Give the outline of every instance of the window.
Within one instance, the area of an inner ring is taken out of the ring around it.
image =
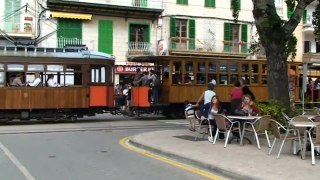
[[[239,51],[240,49],[242,53],[247,53],[247,48],[248,50],[247,43],[247,24],[242,24],[241,26],[238,24],[236,24],[224,23],[224,52],[232,52],[239,53]],[[240,34],[240,26],[241,28],[241,37]]]
[[[227,85],[229,81],[228,80],[229,75],[228,74],[228,67],[227,63],[223,62],[221,62],[220,65],[220,69],[219,80],[219,84],[222,84]]]
[[[205,7],[215,7],[215,0],[205,0]]]
[[[106,83],[106,67],[102,66],[94,66],[92,67],[91,68],[91,82],[94,83]]]
[[[4,87],[5,85],[6,79],[5,72],[3,72],[4,70],[4,64],[0,64],[0,87]]]
[[[197,69],[196,80],[196,84],[206,84],[206,66],[205,62],[198,62],[197,65],[198,65]]]
[[[188,0],[177,0],[177,4],[189,5],[188,4]]]
[[[39,71],[43,72],[44,70],[44,65],[28,65],[27,70],[30,71],[34,71],[32,72]]]
[[[218,82],[217,75],[217,67],[216,63],[212,62],[209,62],[208,67],[208,81],[211,82],[214,80],[216,82]]]
[[[4,3],[5,8],[4,12],[5,16],[4,21],[4,30],[7,32],[19,32],[21,27],[20,28],[21,23],[20,22],[21,16],[21,12],[16,12],[17,10],[21,8],[21,0],[5,0]]]
[[[267,66],[268,65],[264,64],[262,66],[262,82],[260,83],[265,84],[267,84],[267,75],[268,71]]]
[[[316,41],[316,53],[319,53],[320,51],[320,41]]]
[[[259,64],[252,64],[251,67],[251,71],[250,82],[254,84],[258,84],[259,82]]]
[[[150,32],[149,27],[148,25],[134,24],[130,24],[129,29],[129,42],[139,43],[148,42],[150,41]]]
[[[24,65],[18,64],[8,64],[7,67],[8,71],[24,71]]]
[[[303,24],[306,24],[307,22],[307,10],[304,10],[303,15]]]
[[[148,1],[146,0],[134,0],[132,1],[133,5],[133,6],[140,7],[148,7]]]
[[[311,41],[304,41],[304,53],[312,52],[311,51]]]
[[[180,84],[182,83],[182,79],[181,68],[182,67],[181,62],[173,62],[173,66],[172,73],[173,77],[172,78],[172,84]]]
[[[234,2],[234,6],[238,7],[239,11],[241,8],[241,0],[231,0],[230,3],[231,3],[230,6],[232,9],[232,5]]]
[[[58,28],[57,35],[57,47],[62,48],[66,46],[67,45],[82,45],[82,22],[81,20],[73,19],[58,19],[58,25],[57,23]]]
[[[186,83],[191,84],[194,78],[193,71],[193,62],[191,61],[187,61],[185,64],[185,72],[184,83]]]
[[[249,63],[244,63],[242,64],[241,65],[241,78],[244,82],[246,84],[250,84],[250,77],[249,79],[250,75],[250,70]]]
[[[65,75],[63,74],[60,75],[60,79],[61,83],[59,84],[65,84],[66,86],[75,85],[82,85],[82,73],[81,66],[79,65],[67,65],[66,68]]]
[[[196,49],[195,48],[195,20],[191,19],[181,19],[171,18],[170,21],[170,36],[171,42],[170,47],[173,49],[192,50]]]
[[[230,78],[230,84],[234,84],[235,82],[239,80],[238,68],[238,64],[236,62],[232,62],[229,64]]]

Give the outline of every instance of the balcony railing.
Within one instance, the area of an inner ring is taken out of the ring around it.
[[[93,3],[110,5],[125,6],[138,7],[147,8],[158,9],[162,9],[162,1],[164,0],[64,0],[67,1],[73,1],[78,2]]]
[[[154,55],[154,53],[151,49],[151,43],[147,42],[129,42],[128,46],[128,50],[127,55],[129,56],[133,56]]]
[[[82,39],[76,38],[70,38],[61,37],[57,38],[57,47],[59,48],[63,48],[67,45],[82,45]]]

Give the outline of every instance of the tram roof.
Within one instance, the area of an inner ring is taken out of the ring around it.
[[[34,57],[48,57],[65,58],[69,58],[90,59],[96,59],[115,60],[115,56],[106,53],[93,51],[85,50],[78,50],[66,48],[57,48],[35,47],[28,47],[6,46],[0,46],[0,56],[13,56]]]

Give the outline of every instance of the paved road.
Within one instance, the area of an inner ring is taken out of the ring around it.
[[[176,129],[185,128],[186,122],[183,120],[166,120],[160,117],[154,117],[150,116],[133,119],[121,116],[99,115],[101,116],[82,119],[75,123],[66,122],[58,123],[14,122],[7,125],[0,126],[0,179],[17,180],[30,180],[34,179],[45,180],[86,180],[90,179],[94,180],[117,179],[164,179],[181,180],[179,179],[193,180],[203,179],[205,178],[195,174],[144,156],[128,150],[119,145],[119,140],[125,137],[145,132],[163,129]]]

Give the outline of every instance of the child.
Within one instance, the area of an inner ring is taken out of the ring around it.
[[[195,127],[195,123],[196,121],[193,107],[194,107],[187,99],[184,103],[185,107],[185,116],[188,121],[189,119],[190,124],[189,122],[189,130],[194,132],[195,130],[196,132]]]

